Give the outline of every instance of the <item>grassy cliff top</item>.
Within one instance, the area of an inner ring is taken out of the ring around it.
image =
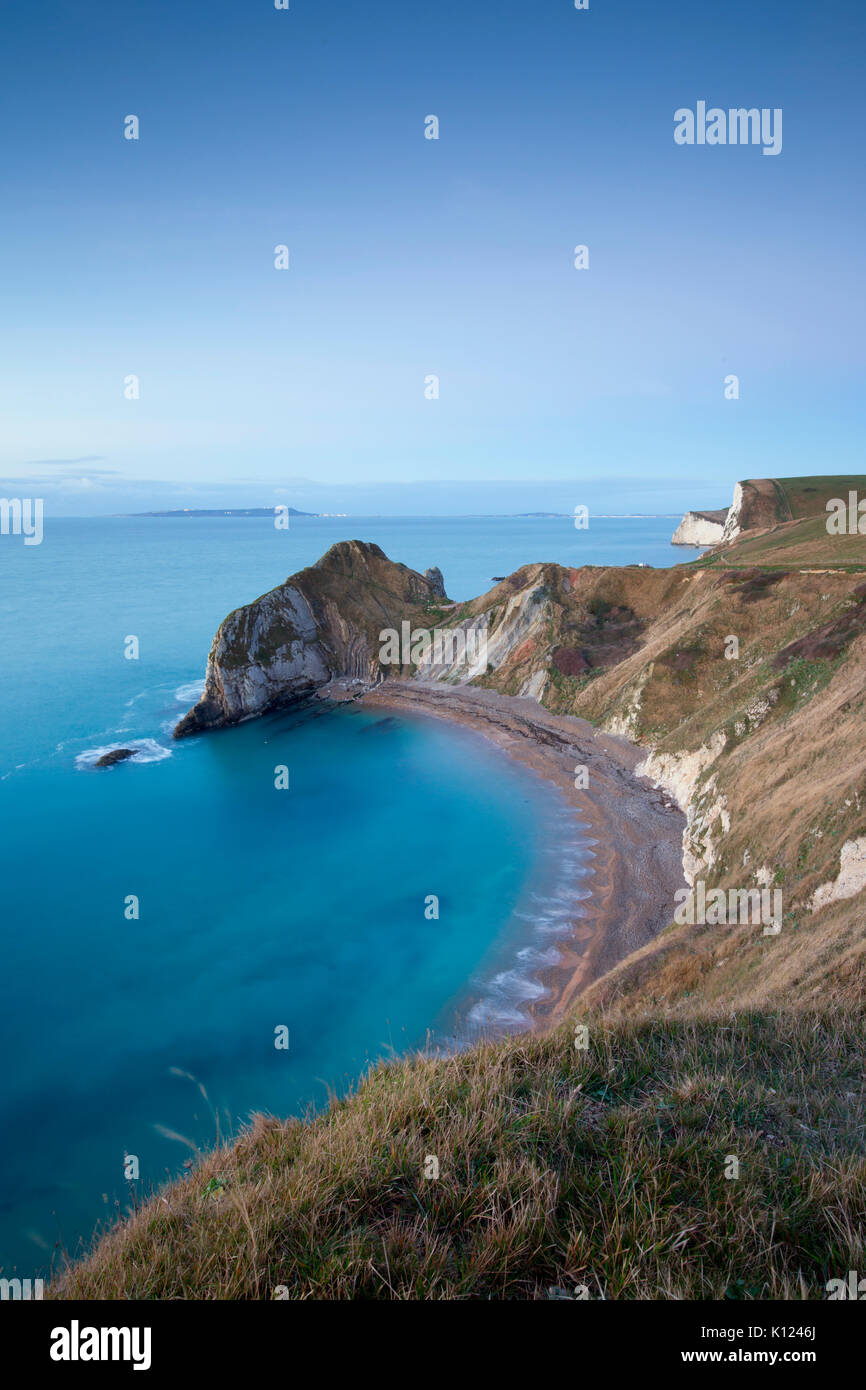
[[[847,504],[850,492],[866,499],[866,475],[842,474],[744,480],[738,486],[742,493],[738,511],[738,521],[742,534],[722,551],[712,552],[696,563],[704,565],[755,564],[777,568],[866,568],[866,535],[832,535],[827,528],[827,504],[838,499]]]
[[[827,501],[837,498],[847,499],[849,490],[857,491],[861,496],[866,496],[866,475],[843,474],[839,475],[818,475],[781,478],[770,480],[780,493],[780,509],[782,513],[778,519],[783,521],[800,519],[817,515],[825,515]]]
[[[414,1058],[378,1067],[354,1094],[309,1124],[258,1119],[236,1146],[216,1150],[102,1241],[92,1256],[51,1287],[54,1298],[133,1299],[536,1299],[584,1286],[591,1298],[823,1298],[826,1281],[862,1264],[866,1193],[860,1098],[866,1053],[866,1032],[851,1019],[775,1014],[609,1024],[589,1015],[587,1050],[577,1050],[572,1026],[480,1047],[443,1061]]]
[[[827,515],[822,510],[821,514],[774,524],[766,530],[747,531],[723,549],[711,551],[692,564],[699,567],[761,566],[766,568],[812,570],[841,569],[853,572],[866,570],[866,534],[830,534],[827,529]]]

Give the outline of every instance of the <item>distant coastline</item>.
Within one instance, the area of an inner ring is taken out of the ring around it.
[[[238,517],[267,517],[273,519],[276,507],[272,507],[209,509],[182,509],[150,511],[120,515],[131,517],[144,517],[165,518],[170,517],[191,518]],[[322,515],[345,515],[335,513],[329,514],[309,513],[289,507],[281,508],[290,516],[316,517]]]
[[[158,510],[130,513],[117,513],[113,516],[131,518],[197,518],[248,517],[273,519],[276,507],[266,507]],[[417,514],[417,520],[500,519],[510,520],[521,519],[571,519],[571,513],[549,512],[522,512],[518,513],[470,513],[441,516],[434,513]],[[308,512],[285,506],[283,510],[290,516],[309,518],[343,518],[366,519],[387,518],[402,519],[398,513],[384,513]],[[682,513],[610,513],[590,512],[590,516],[599,519],[678,519]],[[96,515],[91,519],[101,519]]]

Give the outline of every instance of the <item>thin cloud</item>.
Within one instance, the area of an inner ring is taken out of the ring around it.
[[[0,476],[0,485],[5,487],[11,485],[44,485],[50,487],[59,487],[71,479],[79,479],[82,475],[76,471],[68,471],[50,475],[31,474],[12,476]],[[120,476],[118,470],[110,469],[102,470],[88,469],[87,476],[93,478],[112,478]]]
[[[69,458],[52,458],[32,460],[23,462],[21,466],[26,467],[73,467],[84,464],[103,461],[104,456],[89,455]],[[101,471],[116,471],[114,470],[97,470]]]

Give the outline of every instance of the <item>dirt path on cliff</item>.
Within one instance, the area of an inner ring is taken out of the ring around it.
[[[685,886],[681,861],[684,815],[666,796],[633,771],[646,753],[623,738],[598,731],[581,718],[552,714],[531,699],[505,696],[486,689],[409,680],[387,682],[360,698],[364,705],[400,709],[408,714],[446,718],[478,730],[514,758],[556,786],[578,812],[592,856],[588,885],[592,897],[575,905],[572,936],[559,944],[562,962],[539,975],[549,994],[530,1009],[539,1028],[557,1022],[583,988],[659,933],[673,918],[676,890]],[[587,767],[588,788],[575,789],[575,768]]]

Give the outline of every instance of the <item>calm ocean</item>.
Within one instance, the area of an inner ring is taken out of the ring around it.
[[[439,564],[453,599],[469,597],[525,562],[674,564],[697,553],[669,547],[672,519],[596,519],[580,533],[569,519],[297,518],[285,533],[266,519],[53,519],[48,517],[41,546],[25,547],[20,537],[0,537],[0,694],[4,968],[0,985],[0,1268],[34,1276],[131,1202],[124,1158],[138,1158],[140,1195],[179,1169],[192,1152],[259,1110],[295,1114],[346,1087],[371,1061],[476,1023],[520,1026],[523,1005],[540,990],[532,972],[555,956],[555,942],[586,869],[586,856],[573,850],[573,813],[528,773],[469,730],[353,708],[290,712],[173,746],[169,731],[199,691],[211,638],[223,616],[316,559],[337,539],[367,539],[416,569]],[[96,773],[91,765],[102,750],[131,744],[142,751],[138,760]],[[274,790],[274,767],[290,768],[291,790]],[[124,639],[138,636],[140,659],[124,659]],[[423,915],[430,893],[441,900],[438,921]],[[275,1028],[289,1029],[289,1050],[274,1047]],[[124,916],[129,894],[140,900],[138,920]]]

